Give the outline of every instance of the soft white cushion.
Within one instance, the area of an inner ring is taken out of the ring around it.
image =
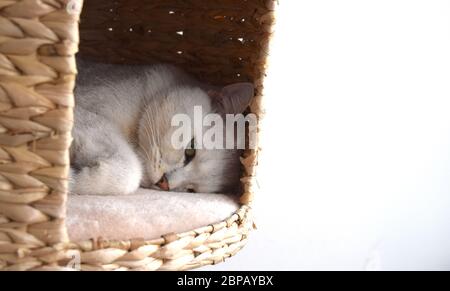
[[[67,216],[66,223],[71,241],[79,241],[101,237],[107,239],[124,239],[139,238],[152,239],[171,232],[179,233],[219,222],[231,216],[239,207],[238,199],[230,195],[216,194],[182,193],[166,192],[144,189],[139,189],[135,194],[123,196],[107,196],[69,195],[67,206]]]

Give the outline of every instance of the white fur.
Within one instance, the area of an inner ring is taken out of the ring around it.
[[[220,89],[199,83],[174,67],[165,65],[149,66],[125,66],[90,63],[83,60],[77,60],[80,71],[75,92],[76,97],[75,122],[73,131],[74,141],[71,148],[71,192],[78,194],[96,194],[117,195],[133,193],[139,186],[153,188],[164,173],[167,177],[171,191],[188,191],[211,193],[236,191],[240,175],[239,150],[197,150],[195,158],[188,165],[184,166],[184,150],[175,150],[171,144],[171,135],[174,129],[171,125],[172,115],[182,113],[193,117],[193,108],[197,105],[202,106],[204,115],[218,110],[222,114],[242,112],[247,106],[253,94],[253,87],[247,83],[236,84]],[[211,90],[218,92],[222,99],[210,98],[208,94]]]

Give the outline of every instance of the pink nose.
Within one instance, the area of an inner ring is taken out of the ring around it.
[[[169,191],[170,190],[169,185],[167,178],[164,173],[164,175],[161,178],[155,185],[157,186],[161,189],[165,191]]]

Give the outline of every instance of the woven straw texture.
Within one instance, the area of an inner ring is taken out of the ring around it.
[[[241,209],[226,221],[181,234],[170,234],[151,240],[125,238],[121,241],[110,241],[98,238],[82,242],[70,242],[64,222],[69,162],[68,150],[71,140],[74,101],[73,94],[76,72],[75,54],[79,48],[79,25],[82,0],[0,0],[0,270],[184,270],[220,262],[233,255],[245,245],[248,233],[253,226],[250,208],[255,186],[255,171],[258,150],[247,151],[242,158],[244,190]],[[261,115],[261,96],[267,51],[273,18],[274,0],[219,0],[215,1],[191,0],[144,1],[132,0],[106,1],[92,0],[85,3],[80,23],[81,34],[80,53],[91,58],[114,63],[143,63],[166,62],[177,64],[205,81],[218,84],[239,81],[251,81],[255,83],[257,95],[249,108],[251,112]]]

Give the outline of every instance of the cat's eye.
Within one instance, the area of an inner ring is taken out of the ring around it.
[[[191,157],[195,156],[195,149],[186,149],[185,151],[185,155],[189,157]]]
[[[196,151],[194,147],[195,147],[195,143],[194,139],[192,139],[190,144],[185,150],[185,157],[184,164],[185,166],[191,162],[195,156],[196,155]]]

